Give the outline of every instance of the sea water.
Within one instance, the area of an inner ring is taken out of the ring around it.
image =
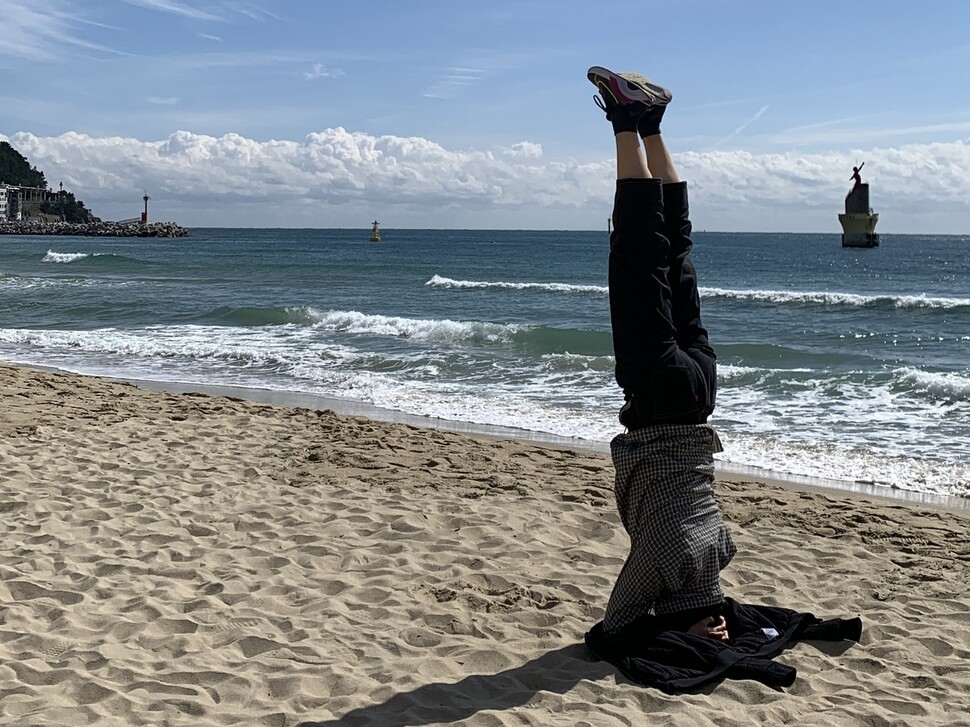
[[[257,388],[357,401],[406,414],[566,437],[603,447],[620,430],[616,415],[623,398],[614,383],[606,272],[608,237],[606,231],[383,230],[383,242],[370,243],[368,230],[286,230],[196,229],[186,239],[154,239],[0,236],[0,359],[122,378]],[[917,492],[967,496],[970,485],[970,237],[883,235],[879,249],[841,248],[838,234],[754,234],[701,232],[694,235],[704,321],[718,354],[719,394],[713,421],[725,445],[721,463],[765,469],[781,474],[873,483]]]

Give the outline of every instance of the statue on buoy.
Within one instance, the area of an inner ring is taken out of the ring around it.
[[[373,223],[372,232],[371,231],[370,241],[375,242],[379,242],[381,239],[379,227],[379,223],[376,219]]]
[[[864,167],[865,162],[864,161],[858,166],[853,166],[853,173],[850,178],[853,182],[853,186],[849,193],[850,194],[862,185],[862,181],[860,172],[862,167]]]
[[[878,214],[874,213],[869,204],[869,185],[862,182],[860,171],[866,162],[853,167],[853,172],[850,178],[853,182],[853,186],[845,197],[845,213],[837,215],[843,230],[842,239],[842,247],[858,247],[873,248],[879,246],[879,236],[875,231],[875,227],[878,220]]]

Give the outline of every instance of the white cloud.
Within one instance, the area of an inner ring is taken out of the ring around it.
[[[727,141],[739,135],[753,123],[760,119],[769,108],[769,105],[763,105],[755,114],[740,125],[732,132],[727,136],[717,142],[713,147],[716,148],[723,146]]]
[[[484,69],[465,67],[454,67],[445,71],[442,77],[431,86],[423,95],[430,98],[448,99],[456,97],[461,90],[479,81],[486,75]]]
[[[40,5],[14,0],[0,0],[0,58],[5,56],[36,61],[52,62],[62,60],[69,49],[78,49],[110,54],[129,55],[112,48],[85,40],[83,30],[86,26],[116,30],[121,28],[92,19],[95,8],[76,0],[47,0]],[[120,0],[128,5],[196,20],[211,21],[222,21],[223,17],[178,0]],[[250,3],[223,4],[221,9],[260,22],[270,19],[280,20],[277,16]],[[218,36],[199,32],[200,37],[219,42],[223,40]]]
[[[518,158],[526,158],[537,159],[543,156],[543,152],[542,145],[537,143],[523,141],[515,144],[503,150],[506,156]]]
[[[81,48],[102,52],[115,53],[112,49],[85,41],[75,33],[76,26],[87,23],[81,15],[67,11],[68,6],[58,0],[54,0],[35,7],[15,0],[0,0],[0,57],[9,56],[30,60],[51,62],[60,59],[66,47]]]
[[[118,137],[94,137],[73,132],[50,138],[20,133],[6,139],[52,180],[62,181],[104,219],[130,217],[145,188],[164,217],[192,226],[350,226],[375,213],[401,227],[600,228],[612,202],[614,164],[611,159],[582,164],[572,159],[546,158],[539,143],[525,142],[491,150],[453,150],[421,137],[375,136],[334,127],[308,135],[304,141],[258,141],[235,134],[214,137],[179,131],[158,142]],[[696,229],[767,231],[837,231],[836,217],[849,186],[852,166],[865,160],[864,180],[871,183],[871,203],[881,215],[880,232],[965,232],[970,226],[970,142],[952,142],[815,154],[756,154],[744,151],[687,152],[673,155],[682,177],[689,180]]]
[[[193,19],[211,21],[220,20],[220,18],[207,12],[198,9],[184,3],[173,0],[121,0],[127,4],[173,14]]]
[[[265,9],[248,2],[225,2],[224,5],[226,9],[259,22],[266,22],[267,18],[283,22],[283,18]]]
[[[309,71],[304,72],[304,78],[307,80],[314,80],[322,78],[338,78],[344,75],[343,71],[339,69],[328,69],[320,63],[315,63]]]
[[[177,97],[159,97],[151,96],[147,98],[147,102],[152,104],[161,105],[167,105],[171,106],[177,104],[179,100]]]

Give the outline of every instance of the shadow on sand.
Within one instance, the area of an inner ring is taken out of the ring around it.
[[[505,710],[525,704],[538,692],[566,693],[582,680],[597,680],[610,675],[623,679],[609,663],[597,661],[581,642],[552,651],[522,665],[494,674],[469,676],[455,683],[434,683],[419,687],[410,692],[395,694],[382,703],[358,708],[341,717],[323,721],[303,721],[297,727],[362,727],[371,725],[383,727],[413,727],[435,723],[459,722],[483,710]]]

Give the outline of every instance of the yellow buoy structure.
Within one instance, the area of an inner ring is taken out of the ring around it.
[[[870,206],[869,184],[862,182],[860,172],[864,162],[857,167],[853,167],[852,179],[855,183],[845,199],[845,213],[837,215],[843,231],[842,242],[842,247],[858,247],[871,248],[878,247],[880,242],[879,235],[874,231],[879,217]]]

